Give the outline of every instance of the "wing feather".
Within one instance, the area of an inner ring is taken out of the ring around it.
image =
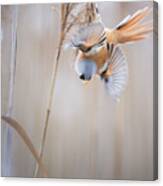
[[[106,88],[108,92],[113,98],[117,100],[120,96],[124,90],[126,86],[128,78],[128,68],[127,64],[126,59],[120,47],[116,46],[118,47],[115,47],[111,56],[108,63],[111,67],[111,74],[106,72],[104,80]],[[110,69],[108,69],[109,70],[110,72]],[[106,75],[109,74],[108,76]]]

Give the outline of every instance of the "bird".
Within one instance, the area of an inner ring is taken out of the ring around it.
[[[107,28],[101,20],[97,20],[85,26],[81,27],[75,32],[71,38],[71,44],[73,48],[77,49],[77,53],[74,65],[75,66],[75,70],[79,78],[84,82],[90,82],[93,78],[98,76],[103,81],[107,91],[114,99],[118,100],[125,89],[127,85],[128,79],[128,67],[126,58],[124,53],[121,47],[121,45],[128,43],[134,43],[138,41],[142,40],[148,37],[151,31],[153,30],[152,25],[152,21],[148,22],[142,22],[147,15],[151,12],[151,8],[146,7],[137,11],[133,15],[129,15],[113,28]]]

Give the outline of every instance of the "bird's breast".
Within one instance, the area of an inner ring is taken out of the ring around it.
[[[102,48],[98,53],[91,55],[86,55],[83,53],[80,54],[80,59],[84,59],[82,60],[86,59],[91,60],[95,62],[97,66],[97,74],[99,70],[103,65],[104,65],[109,56],[107,49],[108,48]]]

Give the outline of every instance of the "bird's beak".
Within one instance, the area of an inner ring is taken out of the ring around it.
[[[81,80],[81,81],[83,85],[87,85],[95,79],[96,75],[93,75],[91,79],[92,80]]]

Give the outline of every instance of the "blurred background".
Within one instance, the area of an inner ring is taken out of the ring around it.
[[[62,178],[83,178],[106,179],[129,179],[152,180],[154,160],[153,151],[153,39],[152,35],[145,40],[136,43],[122,46],[127,59],[129,68],[129,80],[127,88],[118,103],[108,96],[100,80],[96,79],[86,86],[83,85],[74,70],[74,56],[73,51],[69,50],[62,52],[57,75],[57,81],[48,130],[48,134],[45,147],[44,161],[49,173],[49,177]],[[39,149],[43,130],[48,98],[54,59],[58,46],[60,31],[60,21],[59,4],[53,4],[43,5],[24,5],[2,6],[1,12],[2,18],[2,81],[2,116],[8,112],[9,96],[9,84],[10,64],[14,57],[12,53],[13,23],[17,20],[17,31],[15,84],[13,91],[13,106],[12,117],[16,119],[25,129],[29,135],[37,149]],[[35,165],[35,161],[27,148],[14,130],[11,130],[12,136],[10,151],[10,166],[6,167],[5,163],[6,151],[6,141],[7,129],[6,125],[2,125],[2,176],[9,176],[32,177],[34,172]],[[153,7],[153,2],[104,2],[98,4],[101,16],[106,26],[112,28],[126,16],[146,6]],[[17,18],[12,15],[16,8],[18,12]],[[152,18],[152,13],[148,18]]]

